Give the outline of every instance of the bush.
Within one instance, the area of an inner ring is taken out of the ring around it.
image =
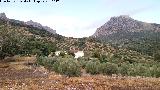
[[[100,55],[100,59],[99,57],[101,63],[105,63],[109,61],[109,58],[105,55],[104,54]]]
[[[155,77],[160,77],[160,67],[158,67],[157,69],[156,67]]]
[[[138,63],[134,64],[130,64],[130,65],[128,69],[128,75],[131,76],[151,76],[150,68],[142,64]]]
[[[153,65],[150,69],[150,70],[152,77],[160,77],[160,69],[159,65]]]
[[[47,67],[47,68],[51,69],[51,68],[53,65],[57,60],[57,58],[53,57],[47,57],[39,56],[41,57],[37,57],[37,64],[40,65]]]
[[[82,57],[81,57],[77,59],[80,64],[80,68],[81,67],[84,69],[85,68],[88,61],[86,58]]]
[[[154,60],[160,62],[160,51],[156,53],[154,55]]]
[[[101,55],[99,51],[95,51],[92,53],[92,57],[95,58],[100,58]]]
[[[80,66],[78,62],[72,58],[62,58],[58,60],[53,64],[53,70],[58,73],[66,75],[70,77],[73,76],[80,76],[81,74],[81,70]]]
[[[88,61],[88,63],[86,65],[86,69],[87,73],[94,74],[92,75],[96,74],[99,74],[100,72],[100,65],[101,65],[99,61],[95,61],[91,60],[92,61]]]
[[[129,64],[125,63],[122,63],[120,67],[119,68],[119,73],[122,75],[127,75],[128,73]]]
[[[38,58],[37,56],[37,64],[40,65],[44,65],[46,60],[46,57],[39,56]]]
[[[118,65],[113,63],[105,63],[103,67],[105,67],[103,71],[103,74],[111,75],[114,74],[118,74]]]
[[[146,65],[143,65],[139,66],[137,70],[139,70],[138,75],[143,76],[150,77],[151,75],[149,68],[150,67],[144,66]]]

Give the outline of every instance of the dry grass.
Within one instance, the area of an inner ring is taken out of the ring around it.
[[[16,64],[14,65],[10,65],[10,68],[17,70],[28,69],[30,69],[30,67],[25,65],[22,65]]]
[[[25,69],[29,69],[31,68],[25,65],[30,64],[34,64],[36,61],[36,57],[21,57],[17,55],[17,56],[12,57],[8,57],[3,60],[1,60],[0,65],[0,69],[3,68],[11,68],[17,70]]]
[[[25,60],[23,57],[23,59],[21,58],[23,60],[18,60],[18,62],[13,62],[8,64],[6,63],[0,63],[0,66],[4,68],[0,68],[0,90],[160,90],[160,78],[152,78],[132,77],[125,77],[119,76],[113,75],[115,76],[94,75],[84,75],[80,77],[70,77],[64,76],[57,74],[54,72],[50,72],[43,67],[36,67],[26,66],[22,63],[19,63]]]
[[[9,64],[7,63],[0,63],[0,68],[5,68],[9,67]]]
[[[7,57],[3,60],[1,61],[8,63],[6,62],[10,62],[19,63],[17,62],[22,63],[22,62],[25,63],[35,63],[36,61],[36,57],[34,56],[31,57],[29,56],[22,57],[17,55],[12,57]]]
[[[3,70],[5,69],[0,69],[0,89],[3,90],[46,90],[160,90],[160,78],[150,78],[134,77],[130,77],[106,76],[101,75],[76,77],[70,77],[70,78],[65,76],[59,75],[53,72],[49,72],[46,70],[42,70],[40,69],[45,69],[40,67],[39,68],[33,69],[34,70],[30,69],[23,70],[25,69],[19,70],[12,70],[8,68],[9,69]]]

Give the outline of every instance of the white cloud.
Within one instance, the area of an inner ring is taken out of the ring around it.
[[[68,37],[79,37],[90,36],[92,33],[92,31],[96,31],[91,28],[89,29],[85,28],[90,25],[90,22],[86,20],[80,20],[80,19],[76,17],[64,16],[50,16],[52,15],[45,17],[40,17],[40,19],[38,19],[38,18],[33,21],[35,21],[41,23],[43,25],[49,26],[50,27],[56,30],[57,33]]]
[[[41,15],[37,15],[37,14],[30,11],[21,11],[21,12],[10,10],[6,10],[5,12],[8,18],[13,19],[24,21],[27,21],[32,20],[36,22],[40,23],[45,26],[48,26],[56,30],[57,33],[64,36],[71,37],[79,37],[90,36],[92,31],[96,31],[90,28],[88,30],[87,28],[85,28],[89,26],[91,22],[90,22],[86,20],[82,20],[77,17],[69,16],[59,16],[51,15],[51,14],[47,16],[48,15],[43,16]]]

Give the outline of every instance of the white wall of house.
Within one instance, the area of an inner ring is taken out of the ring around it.
[[[83,57],[84,56],[84,52],[83,51],[79,51],[75,53],[73,54],[75,54],[75,58]]]
[[[55,54],[57,56],[59,56],[61,52],[62,51],[56,51]]]

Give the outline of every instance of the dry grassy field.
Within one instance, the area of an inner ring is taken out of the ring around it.
[[[132,77],[127,77],[113,76],[95,75],[96,76],[90,75],[83,75],[80,77],[69,77],[56,74],[57,73],[47,71],[45,68],[41,67],[37,67],[33,68],[34,67],[24,66],[22,65],[20,69],[15,69],[20,67],[20,64],[19,66],[4,68],[0,68],[0,90],[160,90],[160,78],[152,78]]]

